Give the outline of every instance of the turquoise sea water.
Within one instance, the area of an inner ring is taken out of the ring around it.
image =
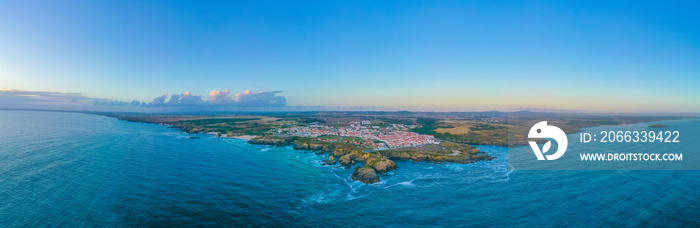
[[[189,139],[187,134],[159,125],[128,122],[97,115],[51,112],[0,111],[0,227],[29,226],[274,226],[491,226],[700,226],[700,171],[612,171],[548,170],[544,171],[508,170],[507,148],[488,146],[478,148],[499,158],[491,161],[465,165],[416,163],[408,161],[397,162],[399,169],[383,176],[379,185],[365,185],[350,180],[351,170],[319,165],[326,156],[306,151],[296,151],[291,148],[249,145],[243,140],[218,138],[202,135],[200,139]],[[699,139],[700,135],[683,135],[686,140]]]

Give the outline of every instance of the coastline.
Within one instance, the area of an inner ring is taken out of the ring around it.
[[[316,151],[329,154],[328,159],[321,162],[325,165],[338,165],[347,169],[355,167],[350,179],[366,184],[374,184],[381,181],[381,175],[400,167],[392,160],[408,160],[416,162],[448,163],[467,164],[491,160],[497,158],[474,147],[479,145],[509,147],[518,147],[526,145],[509,144],[520,140],[512,140],[512,135],[506,134],[507,140],[497,140],[504,134],[481,134],[481,138],[473,139],[477,143],[468,143],[446,139],[442,139],[439,148],[411,147],[367,152],[350,144],[324,142],[304,137],[281,137],[268,134],[255,135],[258,131],[251,133],[251,129],[242,127],[262,128],[259,123],[251,124],[246,121],[257,121],[262,118],[249,118],[242,122],[234,122],[241,117],[219,118],[207,119],[206,117],[192,116],[176,116],[177,118],[169,116],[132,116],[106,115],[120,120],[165,125],[189,134],[203,133],[219,137],[240,139],[255,145],[292,146],[294,150]],[[590,120],[585,117],[578,117],[566,118],[555,116],[553,120],[563,121],[571,134],[582,131],[586,128],[591,127],[604,126],[599,119]],[[643,120],[637,118],[609,117],[615,125],[623,125],[670,120],[678,118],[651,117]],[[528,119],[516,119],[511,124],[515,131],[529,129],[530,124]],[[227,129],[221,130],[221,120],[225,126],[237,129],[235,130]],[[439,151],[446,148],[451,149],[448,153],[439,153]],[[427,123],[429,128],[437,128],[437,126]],[[282,125],[268,124],[273,127],[279,127]],[[460,151],[459,155],[455,152]],[[240,129],[249,129],[244,131]]]
[[[298,210],[306,216],[316,216],[320,218],[316,222],[325,224],[329,218],[320,216],[327,214],[331,216],[345,216],[341,213],[347,212],[347,208],[352,208],[370,216],[375,215],[378,210],[399,210],[406,207],[405,202],[406,195],[416,198],[416,202],[421,201],[421,205],[427,205],[440,213],[450,214],[455,211],[440,209],[447,204],[456,204],[473,205],[474,211],[478,210],[491,211],[496,204],[497,210],[507,211],[512,209],[508,204],[510,200],[502,202],[492,203],[491,200],[497,199],[508,199],[514,195],[527,200],[514,202],[529,205],[532,196],[523,191],[541,191],[546,188],[538,184],[546,183],[547,195],[558,194],[553,196],[564,198],[571,197],[570,193],[558,193],[557,189],[568,184],[572,184],[578,188],[590,187],[592,191],[609,191],[610,185],[623,186],[625,191],[632,191],[639,190],[639,185],[629,184],[644,178],[654,178],[660,182],[643,181],[643,183],[651,184],[650,188],[657,189],[658,191],[641,193],[651,197],[655,194],[663,194],[666,186],[685,186],[678,189],[680,196],[670,195],[665,199],[670,204],[677,205],[673,200],[681,201],[688,198],[682,195],[681,190],[692,192],[693,184],[697,177],[694,172],[680,171],[671,173],[670,171],[661,171],[662,175],[658,177],[647,175],[655,171],[606,172],[614,176],[603,175],[608,180],[617,182],[613,183],[597,179],[601,171],[597,173],[588,171],[565,171],[573,174],[561,179],[561,172],[553,171],[528,171],[524,174],[519,171],[507,170],[506,159],[495,161],[482,165],[465,166],[448,164],[441,165],[421,163],[414,163],[410,161],[396,162],[400,168],[384,178],[380,177],[380,183],[376,185],[365,185],[358,182],[352,182],[350,178],[353,169],[346,170],[332,166],[321,166],[316,160],[326,158],[313,154],[306,154],[296,158],[294,152],[288,152],[286,147],[279,150],[272,149],[266,152],[258,152],[264,147],[242,147],[247,150],[237,153],[223,153],[210,150],[213,148],[230,148],[237,145],[244,145],[247,141],[229,140],[236,143],[210,143],[210,141],[219,141],[207,134],[199,141],[170,140],[159,132],[167,132],[166,136],[180,137],[168,132],[176,129],[166,128],[165,126],[145,127],[139,123],[129,124],[123,124],[118,128],[100,124],[106,122],[93,122],[98,125],[90,125],[89,129],[100,129],[99,133],[108,132],[114,132],[114,137],[107,137],[107,139],[113,139],[117,141],[133,138],[137,135],[142,135],[140,129],[148,131],[158,132],[158,134],[143,134],[147,142],[157,142],[149,140],[159,140],[159,145],[170,144],[175,145],[176,154],[186,153],[190,156],[175,157],[171,156],[153,156],[149,153],[133,153],[136,159],[152,162],[164,171],[153,172],[143,169],[142,163],[123,163],[131,170],[138,170],[145,175],[155,175],[167,177],[172,177],[173,170],[186,171],[192,175],[184,175],[183,179],[172,179],[179,181],[180,185],[155,185],[159,191],[193,192],[193,188],[187,186],[196,186],[200,189],[211,189],[213,184],[218,184],[216,189],[230,190],[224,193],[214,194],[215,198],[203,197],[202,200],[215,199],[211,203],[216,203],[223,208],[231,208],[230,200],[231,194],[247,203],[252,203],[251,207],[262,207],[266,205],[270,207],[280,207],[292,212],[288,213],[276,214],[274,216],[287,217],[299,216],[293,211]],[[129,192],[117,192],[121,194],[132,194],[143,197],[141,202],[150,202],[148,197],[158,196],[162,202],[172,202],[167,206],[174,205],[185,207],[189,205],[195,208],[201,206],[200,201],[185,201],[183,205],[175,204],[182,201],[169,195],[160,195],[152,191],[145,194],[137,188],[128,188]],[[21,208],[28,208],[35,207],[29,197],[34,196],[30,189],[23,189],[17,196],[28,200],[16,201]],[[210,173],[201,173],[202,165],[206,165],[203,169],[218,174],[225,181],[201,182],[201,175]],[[229,188],[234,184],[259,189],[261,194],[251,195],[244,191],[233,190]],[[494,148],[487,146],[478,148],[491,153],[494,151],[499,155],[507,158],[508,151],[502,147]],[[116,162],[124,161],[118,156],[105,156],[111,160],[98,159],[93,161],[99,161],[108,166],[112,165]],[[76,121],[71,121],[68,125],[75,125],[85,123],[94,123],[91,121],[84,121],[83,118],[99,120],[103,118],[89,118],[89,116],[75,116]],[[143,174],[129,179],[119,180],[129,184],[137,185],[143,181]],[[631,204],[626,204],[624,209],[634,211],[636,206],[649,204],[644,200],[638,200]],[[49,194],[43,198],[58,204],[68,201],[53,201],[56,193],[39,191],[40,194]],[[575,205],[562,206],[561,210],[577,207],[586,208],[588,202],[576,201]],[[155,147],[158,154],[166,155],[174,153],[169,147]],[[162,158],[175,159],[182,162],[183,168],[164,162]],[[263,201],[259,199],[265,197],[272,198],[281,196],[290,197],[284,201]],[[105,183],[104,177],[110,177],[101,175],[89,175],[90,178],[101,178],[94,180],[93,184]],[[82,194],[80,200],[87,202],[93,202],[95,194]],[[269,185],[269,183],[278,183],[280,175],[287,175],[284,182],[289,184],[285,186]],[[121,155],[125,149],[117,147],[115,151],[110,149],[114,147],[106,146],[112,154]],[[264,212],[253,211],[240,216],[264,216]],[[87,132],[78,130],[68,133],[69,137],[73,137],[77,134],[85,133],[90,136],[94,136]],[[68,200],[75,200],[75,196],[67,192],[59,192]],[[273,164],[282,164],[276,167],[266,166],[261,167],[257,164],[269,164],[270,160],[277,160]],[[143,210],[139,213],[151,213],[145,205],[144,207],[134,207],[133,210]],[[195,150],[190,149],[192,145],[212,145],[213,147],[206,147]],[[371,207],[366,206],[369,201],[387,202],[387,204],[378,204]],[[7,211],[20,216],[25,216],[26,211],[12,210]],[[88,143],[106,143],[104,145],[115,145],[101,139],[97,139]],[[67,158],[72,158],[70,154],[57,149],[55,152]],[[107,200],[100,201],[112,208],[109,200],[112,195],[103,195]],[[57,180],[55,184],[59,186],[66,185],[58,178],[53,178],[49,180]],[[610,198],[625,197],[625,193],[621,192]],[[123,175],[120,170],[111,170],[116,176]],[[134,147],[140,147],[139,144],[115,144]],[[515,183],[518,188],[523,187],[517,191],[512,191],[512,187]],[[79,210],[81,208],[69,203],[71,209]],[[651,210],[663,210],[663,205],[654,205],[658,207]],[[310,221],[304,220],[296,224],[302,226]],[[96,158],[90,158],[90,153],[81,159],[88,160]],[[534,172],[542,173],[542,176],[534,175],[527,175]],[[32,116],[28,115],[18,115],[30,120]],[[491,219],[498,220],[500,215],[494,215]],[[46,126],[54,126],[50,121],[46,121]],[[608,208],[605,203],[601,203],[600,208]],[[454,219],[455,222],[464,222],[464,219]],[[680,175],[682,179],[675,178],[679,173],[688,175]],[[474,197],[450,197],[455,195],[468,196]],[[138,134],[130,135],[123,132],[133,132]],[[692,207],[692,204],[683,204],[684,207]],[[493,213],[484,213],[479,215],[488,216]],[[381,215],[371,219],[383,219]],[[211,158],[208,154],[216,155],[215,159]],[[47,173],[51,175],[61,175],[60,173]],[[533,187],[524,188],[523,183]],[[76,165],[95,163],[90,162],[81,164],[69,163]],[[561,213],[560,216],[567,216],[571,214]],[[125,131],[122,127],[135,130]],[[344,217],[339,218],[331,217],[335,219],[349,219]],[[585,217],[585,209],[580,215]],[[71,161],[71,159],[64,159],[60,161]],[[43,188],[38,183],[36,188]],[[24,125],[20,128],[16,130],[25,129]],[[495,197],[479,197],[492,195]],[[40,131],[44,128],[34,128]],[[667,179],[672,174],[674,178]],[[322,186],[311,188],[307,186]],[[360,223],[365,220],[355,220]],[[35,212],[40,216],[42,212]],[[208,169],[213,166],[217,169]],[[187,158],[191,156],[192,162]],[[234,216],[235,219],[243,218]],[[70,175],[68,172],[62,175]],[[95,191],[100,190],[96,186]],[[87,213],[86,216],[94,216]],[[327,225],[333,225],[332,221]],[[542,180],[547,177],[547,181]],[[21,173],[22,169],[17,171]]]

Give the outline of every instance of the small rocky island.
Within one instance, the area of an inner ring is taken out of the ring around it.
[[[661,128],[668,127],[668,126],[661,124],[653,124],[655,125],[650,125],[647,127],[654,128]]]

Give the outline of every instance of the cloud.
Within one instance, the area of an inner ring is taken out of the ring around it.
[[[283,107],[287,106],[285,97],[278,95],[282,91],[275,91],[269,92],[265,91],[252,93],[249,89],[239,93],[233,94],[228,90],[214,90],[209,93],[208,100],[203,100],[201,95],[194,95],[189,92],[181,94],[174,94],[168,97],[168,93],[155,98],[149,103],[141,104],[145,107],[188,107],[192,106],[213,107]]]
[[[24,91],[13,89],[0,89],[0,109],[42,109],[46,110],[87,111],[138,111],[143,103],[136,100],[129,102],[107,99],[86,97],[80,93],[68,93],[40,91]]]
[[[163,95],[155,98],[147,105],[154,106],[159,106],[164,104],[166,99],[168,95],[168,93],[166,93]]]
[[[230,92],[229,90],[225,90],[221,91],[214,90],[210,92],[208,102],[212,104],[222,104],[231,103],[232,101],[231,97],[229,96]]]
[[[102,101],[97,100],[93,101],[93,104],[99,106],[138,106],[142,104],[142,103],[137,100],[134,100],[130,102],[120,101],[115,100],[107,101]]]
[[[189,92],[186,92],[181,94],[175,94],[171,95],[168,100],[168,92],[162,95],[153,99],[150,103],[145,103],[141,106],[148,107],[177,107],[194,106],[203,105],[207,103],[202,100],[202,96],[198,95],[194,95]]]
[[[248,90],[239,93],[233,94],[228,90],[215,90],[209,93],[209,97],[205,100],[202,95],[196,95],[189,92],[170,95],[166,93],[153,99],[149,102],[142,102],[134,99],[130,102],[108,99],[87,97],[79,93],[70,93],[35,91],[24,91],[13,89],[0,89],[0,108],[19,109],[45,109],[68,110],[90,110],[113,111],[176,111],[200,111],[215,110],[219,111],[228,110],[255,110],[273,108],[287,108],[286,98],[278,94],[282,91],[272,91],[252,92]]]
[[[193,95],[189,92],[185,92],[185,93],[180,95],[179,98],[180,98],[178,103],[182,105],[197,105],[202,103],[202,96],[198,95]],[[173,99],[171,96],[171,100]]]
[[[4,101],[13,100],[18,100],[40,102],[74,102],[78,100],[89,99],[85,97],[78,93],[69,93],[51,92],[29,91],[22,91],[14,89],[2,89],[0,92],[0,96]]]
[[[237,103],[238,105],[243,106],[253,107],[261,105],[266,106],[279,107],[286,106],[286,98],[282,96],[278,96],[277,93],[281,93],[281,91],[265,92],[252,93],[248,90],[241,93],[236,94],[232,97]]]
[[[79,93],[43,92],[45,91],[22,91],[14,89],[0,89],[0,108],[31,108],[38,105],[53,106],[68,105],[66,106],[88,105],[94,102],[108,102],[108,100],[91,98],[86,97]]]

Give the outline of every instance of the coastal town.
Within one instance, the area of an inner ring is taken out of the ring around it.
[[[290,134],[296,136],[311,137],[320,141],[331,142],[345,142],[364,147],[369,147],[375,150],[390,149],[419,146],[430,144],[439,144],[439,141],[435,139],[433,135],[426,135],[408,131],[417,125],[393,124],[383,127],[372,125],[372,121],[364,120],[359,122],[351,122],[348,127],[338,128],[312,123],[306,126],[295,126],[276,130],[278,134]]]

